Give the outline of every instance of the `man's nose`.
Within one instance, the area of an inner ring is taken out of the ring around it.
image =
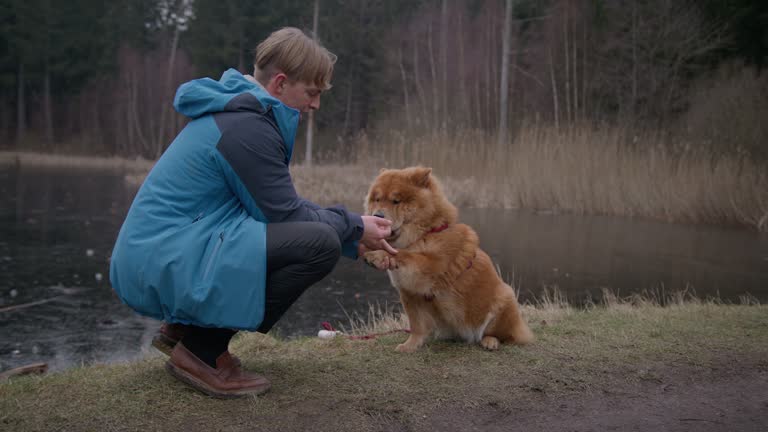
[[[310,101],[310,108],[314,110],[318,110],[320,107],[320,100],[319,96],[314,98]]]

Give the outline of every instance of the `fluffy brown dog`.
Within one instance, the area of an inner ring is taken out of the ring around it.
[[[522,317],[512,288],[500,279],[488,255],[480,249],[478,236],[470,226],[457,223],[457,210],[445,197],[438,181],[431,173],[431,168],[412,167],[400,170],[383,169],[371,186],[366,199],[365,208],[367,214],[380,216],[392,221],[392,236],[387,240],[400,251],[394,256],[382,250],[366,252],[363,259],[377,268],[387,270],[393,286],[397,288],[411,327],[410,337],[396,348],[401,352],[412,352],[419,348],[433,332],[442,337],[458,337],[470,343],[480,343],[485,349],[496,350],[501,342],[524,344],[533,341],[533,335]]]

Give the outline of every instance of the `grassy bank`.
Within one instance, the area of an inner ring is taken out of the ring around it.
[[[159,354],[132,364],[83,367],[41,377],[20,377],[0,385],[0,424],[4,429],[18,431],[49,430],[313,430],[354,431],[381,430],[429,430],[448,418],[457,430],[470,419],[488,412],[514,414],[533,406],[544,407],[563,401],[613,393],[618,401],[623,390],[640,389],[647,384],[716,381],[768,368],[768,311],[761,305],[725,305],[696,301],[676,301],[663,308],[645,300],[625,302],[614,299],[603,305],[577,310],[552,301],[524,308],[538,341],[527,347],[503,346],[499,352],[486,352],[478,347],[452,342],[433,342],[413,356],[393,352],[406,335],[396,334],[367,341],[305,339],[282,341],[255,334],[239,335],[232,347],[248,368],[265,373],[275,386],[266,396],[232,401],[212,400],[179,384],[164,372]],[[356,327],[360,331],[383,330],[403,323],[393,317]]]

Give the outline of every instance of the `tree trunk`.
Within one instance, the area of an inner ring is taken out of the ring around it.
[[[410,107],[409,93],[408,88],[407,77],[403,62],[403,57],[402,42],[398,46],[398,53],[399,67],[401,75],[402,82],[402,86],[404,101],[404,105],[406,120],[406,124],[409,134],[412,130],[412,121]]]
[[[18,67],[17,78],[17,113],[16,136],[16,145],[17,149],[21,149],[22,142],[25,138],[26,132],[26,112],[25,89],[24,90],[25,82],[25,73],[23,61],[20,61]]]
[[[571,84],[569,52],[569,28],[568,24],[569,18],[568,11],[570,2],[565,2],[565,10],[563,20],[564,53],[565,59],[565,70],[564,68],[565,75],[564,80],[565,90],[564,88],[565,98],[566,120],[568,123],[572,122],[571,97],[571,92],[570,88]]]
[[[499,126],[496,122],[499,113],[492,111],[499,106],[499,96],[498,91],[493,90],[499,88],[500,84],[498,80],[500,76],[500,69],[497,69],[500,65],[498,53],[497,36],[495,24],[496,15],[490,13],[490,20],[488,29],[489,37],[489,51],[490,85],[488,86],[491,97],[489,101],[489,129],[494,130]]]
[[[459,55],[458,63],[459,101],[458,106],[463,107],[463,112],[457,113],[460,117],[463,124],[459,126],[469,126],[466,122],[471,123],[471,115],[472,107],[467,93],[466,80],[466,71],[464,51],[463,14],[459,12],[458,16],[457,39]]]
[[[484,68],[485,74],[484,86],[485,90],[485,99],[483,121],[483,127],[490,129],[492,128],[492,122],[491,118],[492,114],[492,89],[491,85],[492,79],[492,71],[494,67],[491,61],[491,53],[493,50],[491,40],[491,19],[492,15],[490,11],[488,12],[489,20],[488,25],[486,27],[486,42],[485,47],[487,55],[485,57],[488,62]]]
[[[313,143],[315,122],[314,115],[314,111],[310,111],[308,117],[306,135],[306,144],[305,163],[308,167],[312,165]],[[313,37],[316,41],[318,38],[318,34],[319,0],[315,0],[314,3],[313,26]]]
[[[9,113],[7,105],[7,97],[5,92],[0,92],[0,139],[3,143],[10,141],[9,131],[10,125]]]
[[[441,130],[445,130],[449,121],[448,116],[448,67],[447,56],[448,34],[448,4],[447,0],[442,0],[441,17],[440,42],[440,96],[439,98],[441,107],[439,123]]]
[[[44,121],[44,125],[46,145],[51,149],[53,145],[54,138],[53,133],[52,103],[50,83],[50,70],[46,61],[44,81],[43,109]]]
[[[577,65],[578,65],[577,40],[575,25],[575,19],[571,26],[571,37],[572,57],[571,55],[572,63],[572,84],[573,90],[572,94],[573,116],[574,122],[578,120],[579,115],[578,114],[579,104],[578,85],[579,85]]]
[[[637,9],[636,2],[632,2],[632,66],[631,89],[630,116],[631,122],[634,123],[636,116],[636,110],[638,94],[638,69],[637,46]]]
[[[139,118],[138,110],[139,98],[138,89],[139,91],[139,80],[136,73],[132,71],[129,75],[130,91],[129,102],[130,112],[129,110],[130,126],[136,134],[136,141],[131,141],[130,145],[135,146],[136,153],[142,155],[146,155],[149,149],[150,144],[144,135],[143,127]]]
[[[238,53],[239,51],[238,66],[238,70],[244,74],[250,72],[246,69],[244,52],[245,50],[245,39],[243,26],[241,20],[238,20],[238,42],[239,46]]]
[[[440,96],[438,93],[437,74],[433,46],[433,28],[431,20],[428,26],[428,50],[430,70],[431,85],[432,95],[430,103],[432,107],[432,118],[430,122],[430,128],[432,132],[436,131],[439,124],[440,100]]]
[[[501,57],[501,72],[499,93],[500,91],[498,143],[501,146],[507,144],[508,134],[508,130],[509,76],[509,58],[511,30],[512,12],[513,4],[512,0],[506,0],[506,8],[504,25],[503,30],[503,35]]]
[[[419,57],[418,42],[414,41],[413,61],[414,67],[414,81],[419,99],[420,106],[417,110],[417,112],[421,113],[417,120],[417,125],[426,121],[423,115],[426,112],[427,104],[425,91],[421,83],[419,71]]]
[[[581,113],[581,117],[586,120],[587,112],[587,55],[588,51],[587,40],[587,29],[588,23],[585,17],[582,28],[582,92]]]
[[[162,101],[160,110],[161,112],[158,128],[158,134],[155,142],[154,157],[159,159],[166,145],[166,140],[165,136],[166,132],[166,125],[168,114],[171,108],[166,105],[168,100],[171,99],[169,96],[172,90],[172,85],[173,71],[175,63],[175,58],[180,34],[180,30],[177,25],[174,30],[166,76],[165,86],[163,90],[165,95]]]
[[[551,84],[553,99],[553,110],[555,126],[556,129],[559,129],[559,113],[558,92],[554,70],[554,60],[552,52],[552,48],[550,45],[549,52],[549,64]]]
[[[44,9],[45,23],[44,36],[45,34],[44,56],[45,62],[44,69],[43,110],[44,130],[46,146],[50,149],[53,147],[53,130],[52,107],[50,80],[50,66],[49,62],[50,52],[50,1],[45,1],[43,5]]]
[[[342,130],[342,137],[347,137],[349,134],[352,100],[353,86],[353,82],[349,82],[347,88],[347,94],[345,106],[345,115]]]

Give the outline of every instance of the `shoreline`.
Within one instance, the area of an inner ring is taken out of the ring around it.
[[[146,174],[156,162],[138,157],[133,159],[129,158],[115,157],[84,156],[61,154],[51,154],[32,152],[4,151],[0,151],[0,167],[11,165],[22,165],[34,167],[67,168],[96,169],[116,169],[134,172],[142,172]]]
[[[353,431],[403,430],[467,430],[485,423],[491,431],[523,426],[525,430],[559,430],[576,424],[601,429],[617,422],[633,430],[658,430],[649,426],[648,412],[663,425],[679,424],[681,417],[742,427],[767,424],[762,404],[768,395],[759,391],[768,380],[768,316],[765,305],[729,305],[681,298],[662,308],[649,299],[606,299],[605,303],[586,310],[574,309],[554,298],[542,299],[537,306],[523,306],[523,311],[538,340],[524,347],[506,345],[492,353],[477,346],[448,341],[432,341],[413,355],[396,353],[393,348],[406,337],[398,333],[366,341],[308,338],[286,341],[254,333],[237,335],[231,347],[248,369],[264,373],[273,383],[273,389],[264,396],[225,401],[208,398],[174,380],[163,369],[164,356],[156,353],[141,361],[121,364],[85,366],[42,376],[17,377],[0,385],[0,423],[19,432],[56,429],[72,430],[177,430],[200,431],[224,427],[231,431],[262,430],[322,430]],[[387,325],[403,325],[400,316],[377,317],[373,327],[358,326],[357,331],[387,330]]]

